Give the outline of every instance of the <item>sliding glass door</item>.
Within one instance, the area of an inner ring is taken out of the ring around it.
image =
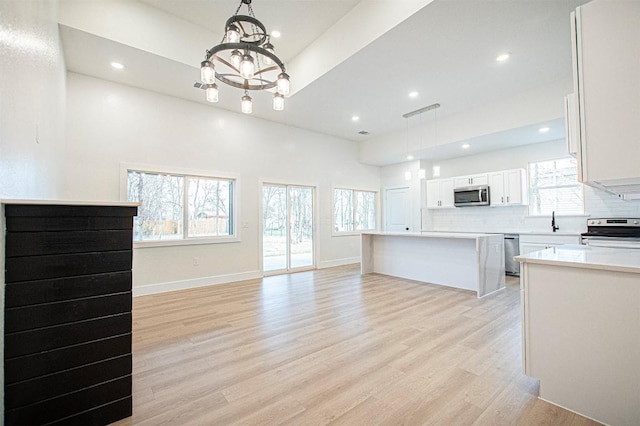
[[[263,232],[262,241],[263,271],[267,273],[275,273],[296,270],[308,269],[315,266],[314,251],[314,187],[273,184],[264,183],[262,193],[263,198],[262,203]]]

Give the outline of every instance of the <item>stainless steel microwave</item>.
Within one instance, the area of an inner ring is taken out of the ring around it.
[[[490,193],[488,185],[481,185],[479,186],[464,187],[458,188],[454,188],[454,204],[456,207],[479,206],[486,206],[490,205]]]

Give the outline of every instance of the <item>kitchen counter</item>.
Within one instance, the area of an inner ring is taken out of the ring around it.
[[[521,277],[523,348],[524,373],[540,380],[540,398],[605,424],[640,425],[640,333],[637,328],[640,323],[640,250],[569,245],[563,245],[515,257],[522,264]]]
[[[514,259],[523,263],[530,263],[560,266],[578,268],[597,269],[601,270],[640,273],[640,250],[636,249],[609,248],[601,247],[594,247],[582,245],[564,245],[530,253],[529,255],[518,256]]]
[[[377,273],[468,290],[475,291],[479,298],[504,288],[505,283],[504,270],[504,246],[502,234],[441,232],[401,233],[377,232],[363,232],[361,238],[361,273]]]

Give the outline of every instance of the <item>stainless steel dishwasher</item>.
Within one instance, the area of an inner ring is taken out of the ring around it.
[[[520,276],[520,263],[514,260],[514,257],[519,255],[519,234],[505,234],[504,237],[505,259],[505,272],[507,275]]]

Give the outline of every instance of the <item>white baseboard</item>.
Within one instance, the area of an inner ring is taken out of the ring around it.
[[[359,256],[357,257],[338,259],[327,261],[318,262],[317,267],[318,269],[322,269],[327,268],[352,264],[361,263],[361,259]]]
[[[134,286],[132,291],[134,297],[162,293],[179,290],[195,288],[218,284],[235,282],[240,281],[261,278],[263,275],[261,271],[251,271],[243,273],[213,276],[186,280],[149,284],[140,286]]]

